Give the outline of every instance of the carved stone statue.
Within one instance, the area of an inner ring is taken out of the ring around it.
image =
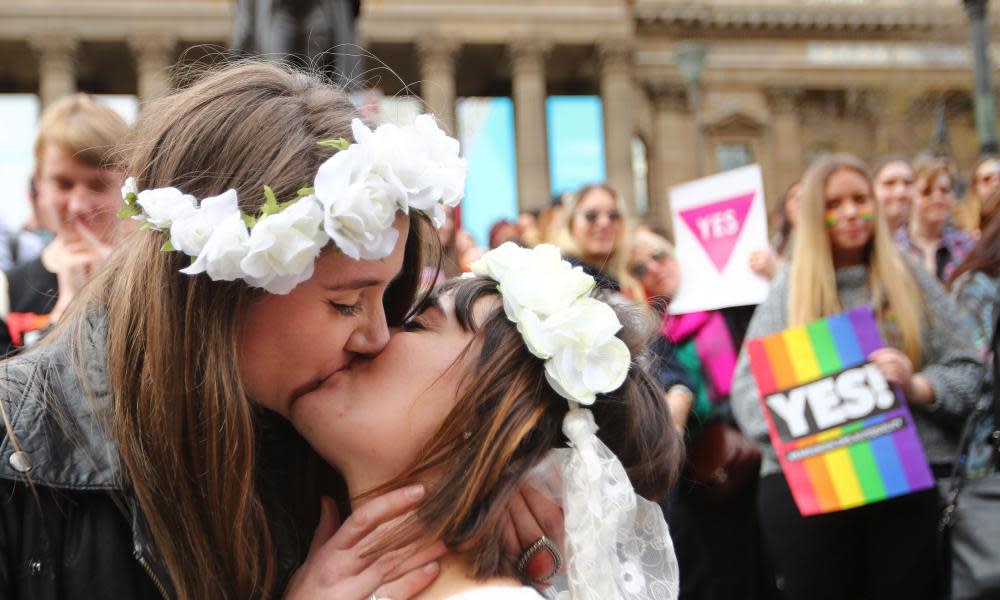
[[[335,75],[343,77],[346,85],[352,79],[361,75],[361,48],[356,45],[355,20],[361,0],[236,0],[233,50],[240,53],[284,58],[297,56],[325,70],[332,70]]]

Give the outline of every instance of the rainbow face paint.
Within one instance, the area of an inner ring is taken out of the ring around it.
[[[830,209],[825,211],[824,217],[827,228],[832,228],[838,225],[842,220],[840,217],[840,209]],[[874,222],[874,210],[870,206],[860,208],[858,212],[858,218],[864,222]]]

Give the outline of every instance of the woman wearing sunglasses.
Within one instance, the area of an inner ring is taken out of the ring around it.
[[[576,192],[564,205],[565,226],[560,237],[559,244],[567,260],[595,278],[599,286],[620,292],[631,299],[636,300],[643,298],[641,286],[626,271],[627,251],[627,226],[621,198],[609,184],[600,183],[586,185]]]

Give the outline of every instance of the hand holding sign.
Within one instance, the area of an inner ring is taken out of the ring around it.
[[[746,342],[751,368],[759,392],[771,439],[799,510],[805,516],[842,510],[925,489],[934,483],[907,406],[889,384],[918,379],[902,352],[884,347],[871,308],[865,307]]]

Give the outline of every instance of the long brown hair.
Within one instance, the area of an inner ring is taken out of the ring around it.
[[[221,282],[177,273],[190,260],[179,253],[161,252],[162,236],[143,231],[128,238],[83,293],[57,335],[80,335],[86,315],[102,310],[107,316],[107,374],[114,405],[108,426],[124,468],[124,486],[137,501],[178,598],[247,598],[271,596],[282,582],[283,570],[302,561],[316,517],[322,486],[337,477],[297,435],[281,449],[281,486],[263,475],[260,468],[267,460],[267,412],[251,404],[240,381],[238,342],[246,308],[260,293],[239,282]],[[262,185],[269,184],[279,199],[294,198],[296,190],[311,181],[319,166],[332,152],[317,141],[351,136],[350,120],[358,115],[344,93],[318,77],[283,66],[251,61],[210,73],[194,85],[145,108],[131,139],[126,142],[128,172],[142,189],[172,186],[200,198],[236,188],[243,212],[255,214],[263,200]],[[399,323],[413,302],[422,264],[420,246],[429,241],[424,217],[413,216],[402,276],[387,292],[385,306],[390,324]],[[279,556],[277,539],[289,541],[291,555]]]
[[[829,178],[838,171],[847,170],[855,172],[865,178],[875,206],[874,233],[865,251],[865,260],[873,307],[880,320],[894,319],[899,332],[901,348],[918,369],[922,361],[921,324],[927,314],[921,291],[912,272],[895,246],[884,217],[875,201],[871,175],[863,162],[850,154],[834,154],[821,157],[807,171],[802,181],[798,221],[796,225],[789,272],[788,326],[796,327],[843,310],[838,294],[831,246],[824,218],[825,190]]]
[[[500,530],[508,499],[524,475],[543,458],[548,450],[565,445],[561,427],[569,404],[546,383],[544,363],[528,351],[520,333],[506,316],[499,301],[488,315],[472,311],[478,299],[499,295],[496,282],[485,277],[449,281],[438,293],[453,293],[456,317],[463,328],[476,334],[469,348],[479,348],[479,355],[468,368],[455,406],[439,429],[401,476],[362,496],[366,497],[440,475],[417,512],[416,518],[388,543],[392,547],[423,536],[442,540],[447,546],[459,549],[477,577],[511,574],[501,557]],[[645,315],[628,306],[613,304],[624,326],[619,335],[632,351],[633,363],[625,383],[616,391],[599,397],[591,407],[603,442],[620,458],[637,493],[653,500],[665,496],[675,480],[683,452],[683,445],[670,419],[661,388],[645,369],[648,329]]]
[[[953,287],[960,277],[964,274],[981,272],[991,277],[997,277],[1000,273],[1000,219],[995,216],[988,221],[978,242],[959,266],[955,268],[948,286]]]

